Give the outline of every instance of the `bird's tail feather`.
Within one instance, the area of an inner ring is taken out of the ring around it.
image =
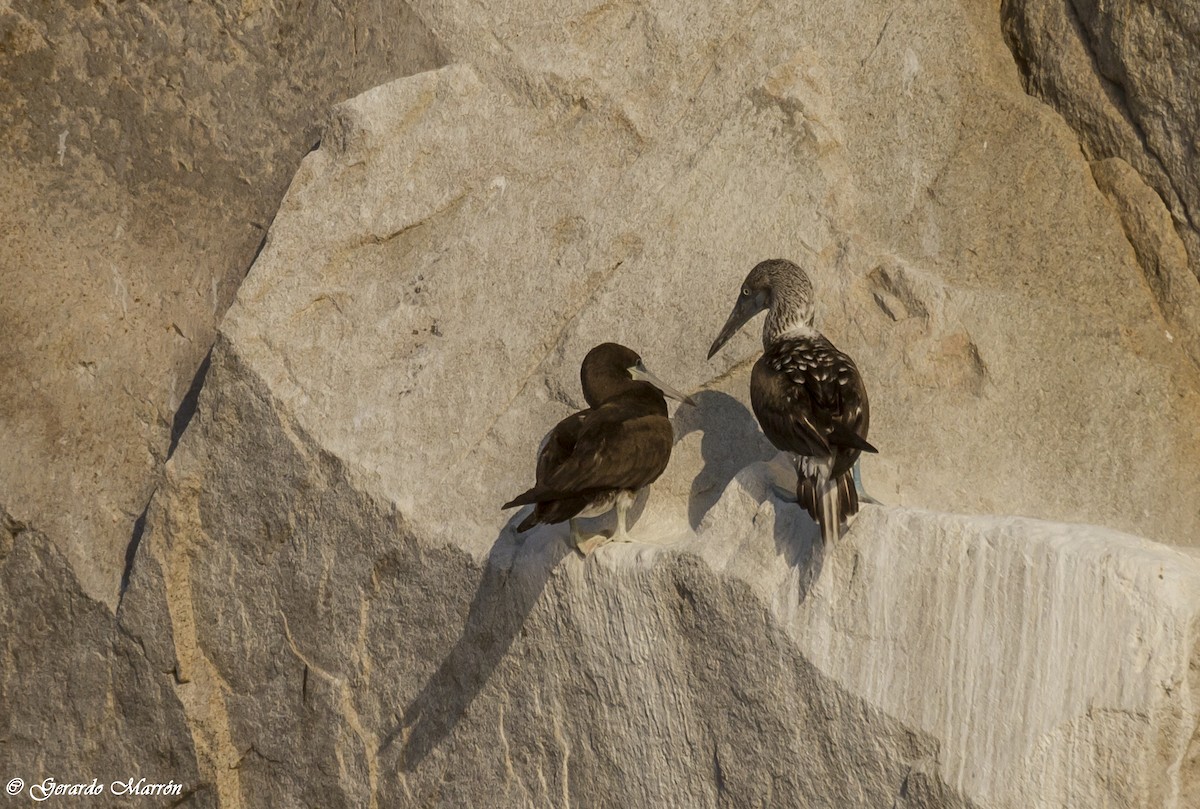
[[[534,487],[520,494],[508,502],[502,505],[501,509],[504,510],[517,506],[527,505],[536,503],[541,500],[546,498],[546,491],[537,487]]]
[[[839,518],[841,522],[846,522],[859,511],[860,503],[852,471],[848,471],[839,477],[837,482],[839,498]]]
[[[847,447],[856,449],[863,452],[876,453],[879,451],[863,437],[853,430],[845,428],[835,428],[828,437],[830,443],[842,447]]]
[[[821,529],[823,543],[827,546],[838,542],[840,538],[841,516],[839,490],[840,479],[822,482],[821,487],[820,514],[818,519]]]
[[[541,520],[540,509],[536,506],[530,513],[516,528],[516,533],[522,533],[537,525]]]
[[[534,489],[520,496],[506,506],[533,504],[533,509],[516,528],[517,533],[523,533],[538,524],[552,524],[562,522],[578,515],[589,505],[590,499],[587,494],[565,497],[557,496],[552,492]]]
[[[817,476],[801,475],[798,480],[797,491],[797,500],[815,522],[820,524],[823,542],[837,542],[841,535],[841,526],[859,511],[859,500],[851,472],[847,471],[834,480],[822,482]]]
[[[806,511],[814,522],[819,522],[820,516],[820,509],[819,496],[817,490],[817,479],[801,474],[798,479],[797,490],[797,501]]]
[[[502,505],[500,509],[504,510],[521,505],[528,504],[520,501],[525,498],[527,493],[525,493],[516,497]]]

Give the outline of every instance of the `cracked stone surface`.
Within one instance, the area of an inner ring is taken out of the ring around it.
[[[583,55],[533,36],[494,64],[459,64],[376,88],[336,109],[321,149],[304,159],[260,257],[222,327],[197,417],[168,468],[123,606],[123,624],[161,669],[176,661],[205,711],[191,722],[200,763],[224,806],[256,805],[268,796],[319,805],[599,805],[1060,806],[1069,796],[1097,806],[1186,806],[1197,793],[1196,688],[1200,568],[1194,556],[1105,528],[1004,517],[960,517],[897,506],[896,502],[1178,528],[1183,543],[1195,517],[1180,505],[1134,515],[1104,503],[1159,474],[1130,466],[1146,446],[1122,447],[1101,416],[1143,385],[1168,406],[1155,428],[1182,425],[1194,399],[1186,356],[1165,338],[1121,222],[1061,120],[1024,94],[1011,64],[991,80],[961,64],[955,100],[923,92],[919,70],[905,93],[875,150],[899,152],[922,181],[914,198],[859,165],[870,134],[840,121],[862,106],[840,96],[833,45],[782,48],[780,30],[808,30],[780,10],[709,22],[725,36],[690,105],[670,110],[669,79],[646,64],[647,81],[627,88],[571,78]],[[749,263],[771,254],[795,255],[810,263],[822,291],[821,325],[861,361],[880,414],[871,434],[885,451],[865,471],[869,487],[892,506],[867,509],[842,545],[816,552],[813,526],[767,492],[780,472],[744,403],[756,336],[742,336],[721,364],[702,357]],[[679,412],[673,463],[636,510],[635,544],[603,549],[585,563],[567,552],[559,527],[516,538],[498,506],[530,476],[540,433],[578,402],[578,358],[601,338],[629,342],[669,381],[695,393],[700,406]],[[938,119],[957,113],[949,155],[904,116]],[[679,57],[701,47],[652,13],[639,30],[658,31]],[[1004,63],[998,24],[963,15],[961,22]],[[1024,178],[1023,184],[980,182],[979,172]],[[1086,364],[1103,360],[1115,370],[1100,380]],[[887,58],[887,35],[862,58]],[[899,10],[879,30],[906,31]],[[430,13],[442,37],[465,37]],[[888,212],[897,194],[915,208]],[[1173,474],[1195,475],[1181,454]]]
[[[1165,317],[1192,358],[1200,364],[1200,332],[1189,325],[1200,323],[1200,287],[1189,271],[1187,249],[1162,199],[1127,162],[1117,157],[1092,162],[1092,172],[1097,185],[1117,211],[1129,242]]]
[[[200,774],[184,708],[174,690],[170,665],[160,670],[148,659],[139,643],[120,627],[106,605],[85,596],[66,559],[49,539],[0,511],[0,628],[0,767],[5,783],[18,776],[31,785],[50,777],[61,783],[85,783],[144,778],[151,782],[184,784],[183,806],[216,807],[215,793]],[[12,806],[32,803],[27,792],[23,798],[4,797]]]
[[[1200,558],[1105,529],[1012,518],[966,517],[869,505],[843,543],[821,554],[816,526],[770,493],[777,468],[755,461],[705,419],[683,436],[663,486],[656,484],[640,511],[631,545],[606,546],[585,562],[566,548],[563,527],[538,528],[521,541],[500,514],[484,527],[455,512],[433,515],[418,502],[408,511],[377,477],[322,445],[231,343],[221,338],[197,423],[168,469],[168,496],[158,498],[122,611],[122,625],[160,669],[178,666],[199,762],[222,806],[510,805],[695,806],[801,805],[951,807],[1190,806],[1200,794],[1200,633]],[[715,441],[732,457],[709,451],[709,464],[731,478],[692,528],[677,506],[693,474],[684,460]],[[701,391],[701,418],[728,419],[727,393]],[[430,539],[433,518],[455,539]]]
[[[1164,204],[1187,258],[1186,267],[1176,267],[1174,238],[1164,245],[1159,238],[1139,240],[1138,232],[1130,233],[1139,261],[1167,319],[1184,341],[1193,362],[1200,368],[1200,164],[1196,134],[1200,129],[1200,8],[1187,0],[1165,0],[1151,4],[1126,0],[1005,0],[1001,7],[1005,34],[1030,92],[1050,104],[1076,132],[1091,160],[1120,159],[1133,168],[1160,199],[1147,199],[1144,194],[1122,194],[1117,203],[1126,222],[1133,207],[1139,210],[1134,219],[1157,219]]]
[[[133,526],[148,501],[170,444],[174,419],[214,338],[215,329],[262,240],[299,159],[317,141],[327,107],[378,83],[439,65],[433,37],[403,4],[364,1],[303,3],[304,9],[243,2],[70,3],[0,2],[0,356],[0,502],[12,515],[42,532],[60,549],[88,596],[114,605]]]
[[[994,15],[966,8],[931,12],[940,26],[920,17],[923,7],[882,14],[861,52],[836,39],[837,23],[801,12],[725,7],[684,23],[676,10],[621,6],[598,16],[561,11],[563,23],[542,30],[526,8],[521,36],[505,33],[505,20],[421,8],[452,59],[473,60],[474,68],[371,91],[335,112],[325,146],[306,158],[227,328],[231,338],[261,347],[272,384],[293,387],[319,415],[331,449],[359,445],[361,435],[391,434],[362,448],[365,464],[403,493],[409,467],[435,470],[450,504],[473,500],[489,473],[477,453],[491,451],[508,414],[533,395],[532,425],[549,423],[575,395],[576,359],[603,340],[626,341],[686,387],[750,363],[759,337],[749,328],[710,364],[703,356],[747,269],[764,256],[789,256],[810,266],[820,297],[819,326],[858,362],[871,386],[873,443],[885,450],[865,463],[866,486],[886,502],[950,511],[1013,514],[1099,524],[1166,542],[1191,545],[1200,537],[1200,375],[1158,309],[1122,220],[1060,117],[1024,93]],[[599,70],[592,57],[628,29],[642,32],[632,73]],[[366,367],[327,361],[328,345],[365,359]],[[419,409],[421,388],[445,397],[430,414]],[[481,366],[502,371],[486,385],[468,384]],[[970,58],[947,46],[959,35],[974,43]],[[510,47],[478,50],[490,30]],[[350,330],[352,317],[373,325]]]

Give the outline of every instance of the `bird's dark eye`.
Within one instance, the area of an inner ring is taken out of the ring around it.
[[[750,294],[750,289],[747,287],[743,287],[741,292],[743,296],[747,296],[747,298]]]

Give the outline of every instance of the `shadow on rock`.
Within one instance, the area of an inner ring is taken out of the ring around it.
[[[702,431],[701,450],[703,466],[692,482],[688,505],[688,519],[693,530],[697,530],[706,514],[719,499],[731,481],[741,470],[754,463],[774,457],[776,451],[762,433],[751,411],[739,400],[723,392],[706,390],[695,395],[696,407],[679,409],[675,419],[679,440],[694,431]]]
[[[776,475],[772,481],[769,477],[765,497],[772,499],[775,513],[773,532],[777,552],[789,566],[798,572],[798,601],[803,602],[818,579],[823,566],[826,548],[818,526],[796,500],[794,494],[790,498],[785,495],[784,482],[790,482],[794,488],[796,478]],[[764,469],[779,468],[779,458],[775,464],[767,465]]]
[[[794,469],[785,454],[779,452],[763,434],[753,414],[742,402],[726,393],[708,390],[695,395],[697,407],[678,410],[675,421],[680,440],[695,430],[703,433],[700,448],[703,466],[693,480],[689,498],[689,523],[695,531],[734,478],[746,470],[743,482],[760,505],[769,499],[773,502],[774,518],[773,534],[777,552],[789,566],[798,572],[799,600],[803,601],[817,580],[823,566],[825,549],[817,526],[797,503],[795,495],[796,480]]]
[[[406,709],[398,725],[388,735],[380,746],[380,754],[399,746],[401,767],[410,773],[452,732],[475,698],[485,686],[523,626],[557,565],[572,551],[559,535],[563,533],[557,526],[518,537],[512,529],[523,510],[503,530],[490,550],[460,638],[424,688]]]

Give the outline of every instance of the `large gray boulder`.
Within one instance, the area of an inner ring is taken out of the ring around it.
[[[516,806],[552,804],[623,806],[1188,807],[1200,796],[1196,660],[1200,652],[1200,561],[1173,549],[1092,527],[868,506],[842,543],[820,554],[815,526],[770,493],[775,469],[756,462],[730,478],[691,530],[685,508],[696,454],[707,444],[710,474],[724,477],[741,463],[721,431],[735,406],[726,394],[705,390],[665,480],[654,486],[634,529],[635,544],[604,547],[586,562],[566,548],[563,527],[542,528],[519,540],[498,513],[482,526],[456,510],[431,515],[421,504],[430,491],[415,480],[403,496],[344,449],[333,451],[255,369],[255,350],[221,339],[197,422],[170,465],[123,609],[123,624],[160,670],[177,666],[202,769],[224,806]]]
[[[201,771],[223,804],[371,805],[904,806],[1189,806],[1200,793],[1197,757],[1200,565],[1194,556],[1111,530],[1008,517],[961,517],[895,506],[897,500],[1098,519],[1188,535],[1192,460],[1165,443],[1193,440],[1179,421],[1193,401],[1187,358],[1163,336],[1124,232],[1060,121],[1023,94],[1011,69],[1000,79],[959,66],[956,129],[977,127],[998,161],[957,144],[938,166],[934,205],[923,190],[885,253],[874,219],[893,186],[855,173],[844,117],[863,99],[843,98],[820,67],[835,18],[798,20],[763,9],[741,35],[762,38],[713,68],[673,139],[655,134],[658,106],[579,83],[553,104],[499,65],[490,75],[462,63],[377,88],[336,108],[321,149],[304,159],[260,257],[223,324],[197,417],[168,466],[122,607],[121,623],[159,670],[177,668]],[[744,404],[755,336],[739,338],[725,361],[709,367],[702,355],[750,262],[776,253],[806,260],[821,286],[824,327],[861,362],[875,400],[881,458],[865,467],[869,485],[891,506],[867,508],[841,544],[819,551],[812,524],[771,492],[781,473]],[[585,562],[570,553],[553,526],[517,539],[498,505],[530,481],[537,438],[579,401],[578,359],[602,338],[629,342],[666,379],[696,393],[700,406],[676,414],[679,438],[671,465],[639,506],[632,545],[607,547]],[[1150,464],[1131,436],[1099,425],[1147,395],[1161,404],[1128,430],[1164,449]],[[1002,53],[995,26],[965,13],[955,21]],[[917,91],[926,107],[897,103],[887,110],[934,120],[948,111]],[[970,269],[942,252],[973,233]],[[1118,495],[1158,504],[1139,514],[1106,505]],[[783,49],[781,31],[807,32],[802,56]],[[921,130],[894,144],[891,126],[875,136],[906,156]],[[1054,259],[1090,283],[1048,273]],[[939,55],[959,27],[924,45]],[[1026,183],[985,185],[1006,170]]]
[[[424,12],[453,58],[470,58],[475,67],[374,91],[338,109],[325,142],[302,166],[227,332],[278,349],[273,381],[311,366],[323,423],[335,445],[391,432],[395,446],[374,440],[366,451],[379,475],[410,475],[418,467],[451,482],[432,493],[459,508],[484,484],[506,499],[480,455],[502,437],[520,446],[561,412],[543,401],[573,396],[578,358],[608,338],[628,342],[683,387],[695,388],[750,361],[759,342],[751,328],[710,363],[703,356],[746,271],[764,257],[790,257],[809,266],[820,294],[819,324],[863,369],[873,401],[872,441],[884,451],[864,463],[867,487],[886,502],[953,511],[1011,514],[1096,523],[1171,543],[1194,544],[1200,536],[1200,375],[1162,317],[1122,223],[1062,119],[1023,91],[993,14],[969,8],[915,7],[880,13],[877,28],[867,7],[837,12],[713,9],[683,23],[672,10],[635,7],[539,28],[533,7],[512,9],[529,30],[507,35],[504,21],[439,6]],[[324,359],[330,344],[370,362],[366,369]],[[864,26],[877,33],[858,54],[843,39]],[[599,53],[628,60],[629,72],[600,69]],[[348,333],[338,312],[376,325]],[[420,389],[445,398],[434,409],[421,408]],[[504,435],[510,409],[526,422]]]

